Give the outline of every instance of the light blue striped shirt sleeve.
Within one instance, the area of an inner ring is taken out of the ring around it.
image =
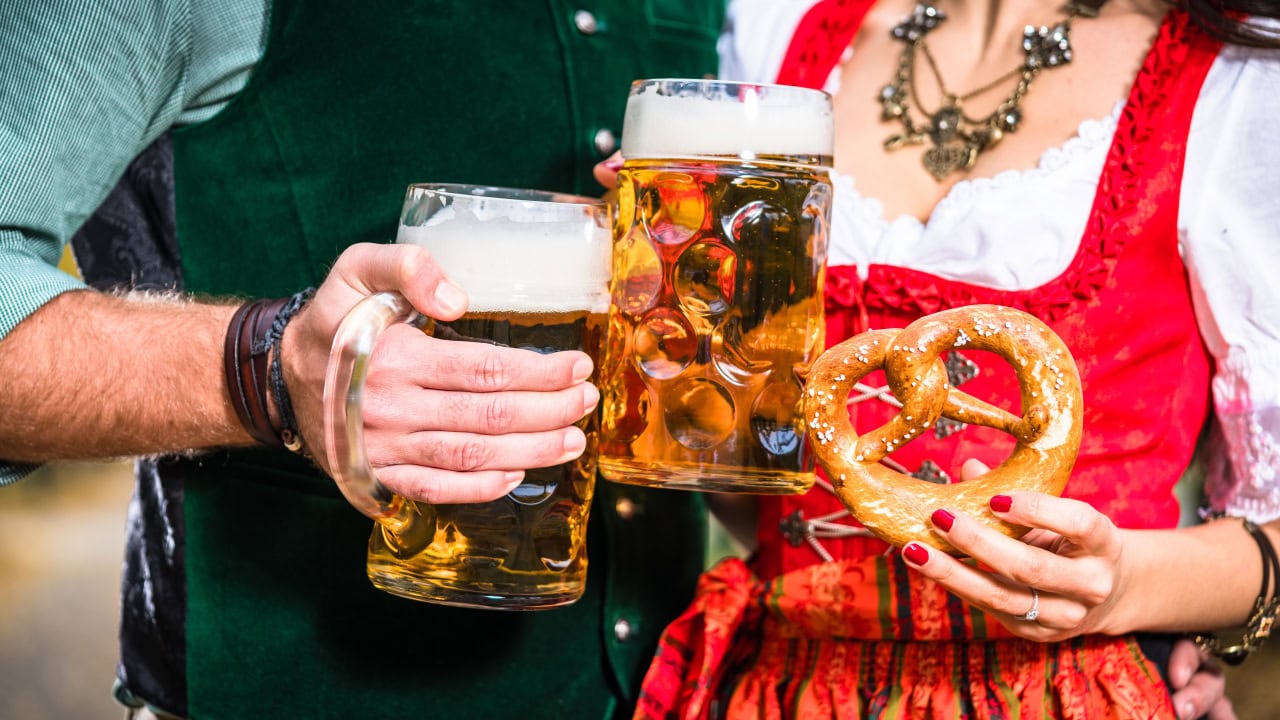
[[[0,0],[0,339],[51,298],[84,285],[55,267],[67,241],[112,189],[135,156],[170,127],[205,120],[224,106],[243,86],[262,49],[268,0]],[[30,470],[0,462],[0,485],[13,480]],[[0,382],[20,381],[12,375]]]
[[[121,0],[94,3],[76,0],[8,0],[0,12],[0,181],[0,335],[7,334],[17,323],[57,294],[80,285],[54,268],[66,241],[108,193],[138,149],[155,139],[174,119],[181,102],[190,41],[190,14],[184,2]]]

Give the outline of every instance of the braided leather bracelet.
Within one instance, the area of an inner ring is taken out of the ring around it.
[[[270,447],[286,448],[294,452],[303,451],[280,362],[280,344],[286,324],[315,292],[309,288],[289,298],[255,300],[247,303],[237,310],[229,324],[224,345],[224,373],[230,397],[240,422],[255,440]],[[268,393],[274,398],[280,417],[280,422],[272,422]]]
[[[1260,592],[1255,601],[1242,638],[1239,643],[1228,645],[1212,634],[1202,633],[1193,635],[1193,639],[1198,646],[1231,665],[1239,665],[1269,637],[1280,606],[1280,593],[1276,593],[1280,578],[1280,559],[1265,532],[1254,523],[1246,519],[1242,526],[1251,535],[1258,546],[1262,557],[1262,579]]]

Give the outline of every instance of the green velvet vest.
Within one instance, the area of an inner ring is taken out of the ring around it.
[[[598,194],[589,171],[601,157],[596,140],[601,128],[619,134],[628,84],[638,77],[698,76],[715,71],[714,40],[724,13],[719,0],[592,0],[576,5],[557,0],[361,0],[275,0],[266,53],[244,92],[214,119],[173,134],[177,221],[186,289],[196,293],[280,296],[320,282],[335,257],[351,242],[392,240],[406,185],[426,181],[474,182]],[[289,455],[255,450],[201,463],[188,471],[185,501],[188,713],[197,719],[275,716],[293,718],[434,717],[593,718],[626,714],[661,627],[687,603],[703,556],[703,509],[697,496],[599,483],[589,527],[589,583],[585,598],[568,608],[529,614],[457,610],[391,597],[372,588],[365,577],[365,551],[371,523],[346,505],[330,481]],[[635,510],[625,518],[614,508],[624,495]]]

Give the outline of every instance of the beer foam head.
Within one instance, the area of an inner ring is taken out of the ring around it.
[[[456,217],[447,217],[458,210],[453,207],[442,210],[425,226],[400,226],[396,242],[417,244],[429,250],[445,272],[469,294],[468,312],[544,313],[583,310],[602,313],[608,311],[611,244],[608,228],[577,222],[528,222],[508,217],[496,217],[481,221],[458,222]]]
[[[707,155],[752,158],[762,156],[830,157],[833,153],[833,119],[830,96],[821,91],[786,86],[691,80],[642,80],[633,84],[626,108],[621,152],[628,158],[665,158]]]

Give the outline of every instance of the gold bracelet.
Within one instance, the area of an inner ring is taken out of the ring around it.
[[[1280,606],[1280,594],[1275,593],[1276,583],[1280,583],[1280,562],[1275,549],[1264,531],[1246,518],[1242,525],[1258,545],[1262,558],[1262,582],[1259,594],[1255,601],[1242,638],[1239,643],[1228,645],[1211,633],[1199,633],[1191,636],[1195,643],[1201,648],[1231,665],[1239,665],[1269,637]]]

